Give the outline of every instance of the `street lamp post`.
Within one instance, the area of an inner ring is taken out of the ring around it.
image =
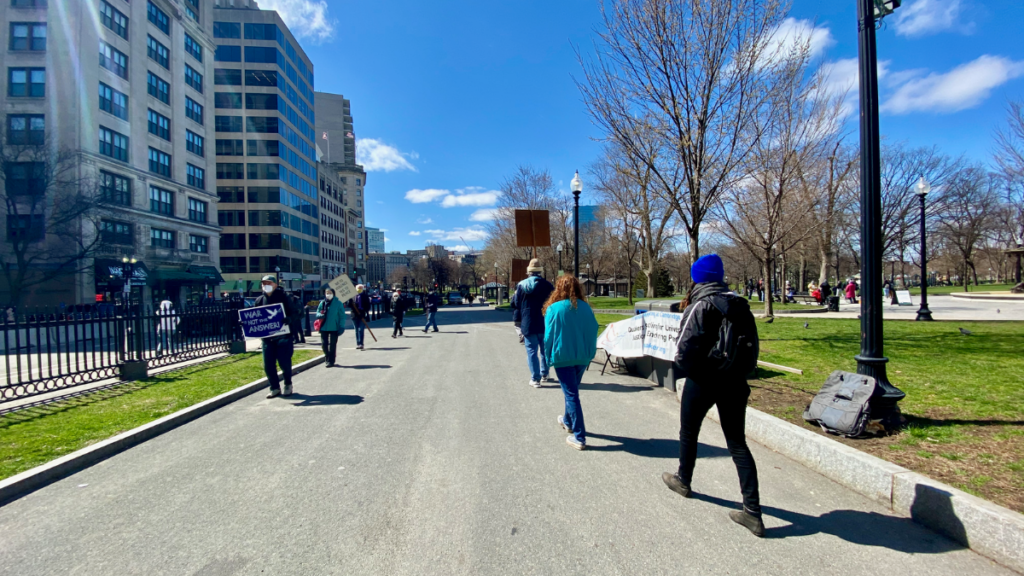
[[[556,252],[558,253],[559,263],[559,273],[560,275],[563,271],[562,264],[562,256],[563,248],[564,248],[562,243],[559,243],[556,248]]]
[[[580,251],[579,236],[579,199],[583,186],[577,170],[571,182],[571,188],[574,200],[574,275],[579,279],[579,255]]]
[[[501,295],[500,286],[498,280],[498,265],[496,261],[494,264],[494,270],[495,286],[497,306],[501,306]]]
[[[927,300],[927,263],[926,240],[926,223],[925,199],[931,187],[922,175],[916,186],[916,190],[920,200],[921,218],[920,228],[921,242],[921,303],[916,318],[917,321],[933,321],[932,313],[928,307]]]
[[[280,274],[281,270],[279,266],[275,266],[276,285],[277,283],[279,287],[281,283],[281,279]]]
[[[878,114],[878,87],[876,41],[876,9],[880,18],[889,14],[901,4],[900,0],[885,0],[876,6],[876,0],[858,0],[860,119],[861,232],[861,280],[862,286],[861,313],[861,351],[856,357],[859,374],[874,378],[883,391],[882,395],[873,399],[873,405],[883,417],[891,414],[896,403],[906,394],[888,382],[886,370],[887,358],[883,356],[882,296],[881,287],[883,273],[881,230],[882,217],[880,193],[880,152]]]

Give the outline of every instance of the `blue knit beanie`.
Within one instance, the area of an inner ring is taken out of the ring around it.
[[[699,258],[691,267],[691,276],[694,283],[716,282],[720,283],[724,281],[724,267],[721,258],[716,254],[709,254]]]

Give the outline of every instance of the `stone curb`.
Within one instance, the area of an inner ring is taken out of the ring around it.
[[[0,482],[0,507],[23,496],[126,450],[260,390],[267,385],[267,377],[260,379],[115,436],[9,478]],[[325,362],[326,358],[322,355],[293,367],[293,374],[298,374]]]
[[[852,490],[882,503],[896,513],[909,517],[919,524],[940,533],[988,558],[1020,573],[1024,573],[1024,515],[974,496],[755,409],[747,407],[746,416],[746,435],[751,439],[795,461]],[[712,408],[708,415],[709,419],[719,423],[717,408]]]

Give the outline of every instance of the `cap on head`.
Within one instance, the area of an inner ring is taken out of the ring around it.
[[[262,278],[261,282],[272,282],[276,284],[277,280],[276,276],[272,275],[267,275]]]
[[[709,254],[699,258],[691,267],[691,277],[694,283],[716,282],[721,283],[724,279],[724,266],[720,257],[716,254]]]
[[[528,273],[538,272],[543,273],[543,267],[539,259],[535,258],[530,260],[527,270]]]
[[[359,284],[357,285],[356,286],[357,292],[361,292],[365,290],[365,286],[363,284]]]

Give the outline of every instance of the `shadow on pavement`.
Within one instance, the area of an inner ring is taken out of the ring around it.
[[[339,405],[353,405],[363,403],[364,397],[357,395],[340,395],[336,394],[316,395],[293,394],[285,399],[288,400],[301,400],[301,402],[295,403],[292,406],[316,406]]]
[[[612,383],[583,383],[579,385],[579,390],[585,390],[628,393],[631,392],[640,392],[654,389],[649,386],[630,386]]]
[[[882,547],[909,554],[936,554],[964,549],[965,547],[916,524],[910,519],[872,512],[848,510],[835,510],[819,516],[813,516],[762,505],[763,514],[788,522],[787,526],[767,528],[765,538],[773,539],[792,538],[817,534],[829,534],[851,543],[859,545]],[[740,503],[694,492],[692,498],[730,509],[741,509]]]
[[[439,331],[436,333],[443,334],[469,334],[469,332],[467,331],[449,331],[445,330],[443,331]]]
[[[408,347],[374,347],[372,348],[368,347],[363,351],[367,352],[372,351],[385,351],[404,350],[411,349]]]
[[[618,443],[618,445],[604,446],[588,446],[587,451],[623,451],[637,456],[655,458],[678,459],[680,455],[678,439],[641,439],[593,433],[587,432],[588,438],[596,438]],[[726,457],[730,455],[727,449],[699,443],[698,448],[698,458],[711,458]]]
[[[377,369],[389,369],[393,366],[389,365],[360,365],[346,366],[338,364],[331,368],[341,368],[358,370]]]

